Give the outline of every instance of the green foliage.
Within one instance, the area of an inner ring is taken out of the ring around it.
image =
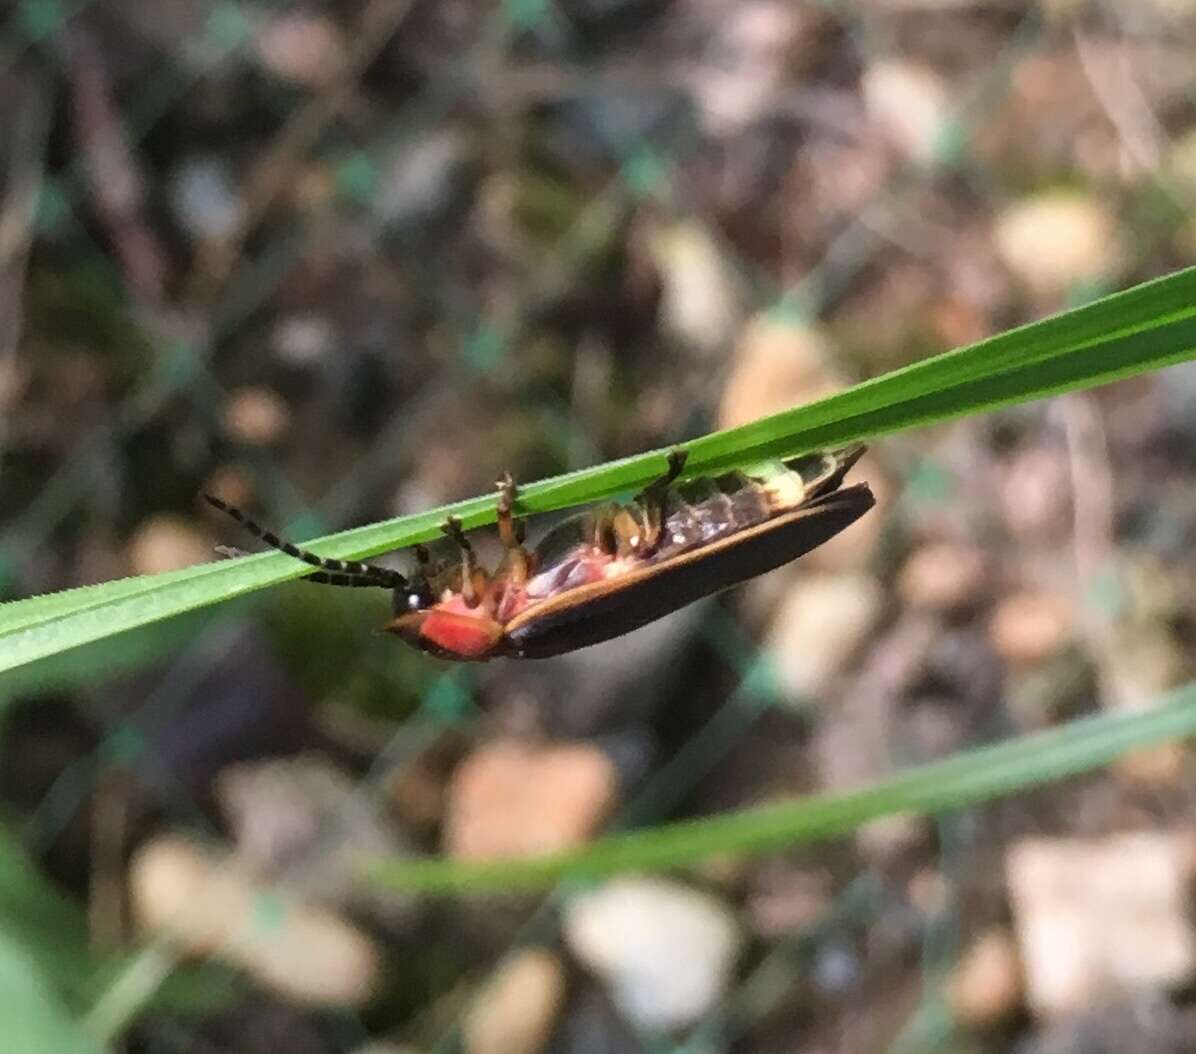
[[[686,444],[691,473],[725,470],[746,463],[879,436],[1138,374],[1191,358],[1196,352],[1196,269],[1187,269],[1051,318],[897,370],[814,403],[731,430],[711,434]],[[268,553],[156,575],[128,579],[0,605],[0,673],[138,627],[301,576],[307,568],[283,554]],[[456,514],[468,529],[495,521],[493,494],[449,506],[328,536],[311,546],[325,556],[361,558],[433,538],[447,514]],[[522,489],[519,511],[530,515],[594,501],[645,483],[662,469],[661,452],[653,452],[529,485]]]
[[[1149,371],[1196,356],[1196,269],[1189,269],[971,346],[916,363],[807,406],[685,444],[694,473],[719,471],[756,461],[864,439]],[[1095,718],[950,758],[853,793],[817,796],[704,820],[612,837],[577,852],[536,859],[474,863],[375,864],[374,880],[424,890],[491,889],[550,882],[566,874],[593,876],[624,869],[678,866],[721,852],[759,852],[844,833],[873,818],[895,813],[936,811],[969,804],[1094,768],[1132,748],[1196,733],[1196,688],[1181,693],[1165,708],[1141,714]],[[20,669],[21,679],[54,661],[71,670],[71,650],[305,574],[306,566],[281,554],[271,553],[94,586],[0,605],[0,671]],[[472,528],[495,520],[494,498],[488,495],[425,513],[351,530],[312,544],[328,556],[364,557],[431,538],[449,512]],[[529,515],[596,500],[645,483],[662,468],[659,451],[526,486],[521,492],[520,511]]]
[[[1196,735],[1196,685],[1189,685],[1153,710],[1129,715],[1106,715],[1074,721],[1060,727],[958,754],[945,760],[913,768],[881,783],[842,794],[823,794],[746,809],[711,818],[668,825],[611,836],[574,851],[543,856],[489,861],[426,860],[413,862],[377,862],[369,867],[369,877],[380,885],[432,893],[496,891],[548,885],[564,877],[588,879],[623,871],[679,867],[723,854],[758,854],[846,834],[870,820],[893,814],[925,814],[961,808],[1024,789],[1096,769],[1131,750]]]
[[[0,826],[0,945],[4,946],[0,955],[9,965],[21,959],[35,975],[53,980],[54,991],[63,997],[78,998],[84,994],[93,966],[88,949],[88,934],[83,914],[74,903],[51,887],[31,865],[20,846]]]
[[[0,1013],[5,1023],[5,1041],[10,1050],[88,1054],[97,1054],[102,1048],[84,1033],[59,999],[50,978],[40,969],[28,947],[13,939],[4,929],[0,928]]]
[[[120,1019],[102,1035],[89,1035],[77,1024],[80,1012],[139,956],[118,956],[101,963],[92,952],[85,915],[73,901],[56,890],[32,865],[17,842],[0,825],[0,1019],[3,1023],[4,1050],[80,1054],[101,1050],[104,1035],[114,1033],[150,1003],[175,1012],[202,1011],[228,1004],[233,994],[228,971],[217,966],[176,970],[169,979],[162,977],[124,994]]]

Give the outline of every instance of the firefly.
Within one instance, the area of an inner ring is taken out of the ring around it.
[[[379,565],[321,557],[277,536],[219,498],[204,494],[207,501],[233,518],[266,544],[316,568],[306,581],[345,587],[378,587],[392,592],[392,618],[383,628],[424,652],[449,660],[482,661],[501,656],[528,659],[552,657],[619,637],[694,602],[793,561],[848,528],[875,504],[867,483],[841,485],[865,447],[858,445],[760,464],[719,475],[684,479],[685,451],[669,452],[665,471],[628,502],[603,504],[560,522],[532,548],[524,546],[525,524],[514,515],[518,491],[509,473],[498,481],[497,524],[505,556],[492,572],[483,567],[459,521],[450,516],[441,527],[453,554],[437,561],[426,546],[415,546],[416,570],[408,575]]]

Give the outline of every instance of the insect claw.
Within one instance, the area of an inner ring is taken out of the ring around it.
[[[460,519],[455,516],[448,516],[441,526],[441,531],[459,547],[466,552],[470,552],[472,548],[464,532]]]
[[[478,568],[476,558],[470,542],[465,535],[460,519],[450,515],[441,526],[441,531],[456,544],[461,552],[461,594],[467,605],[472,608],[480,603],[482,591],[474,579]]]
[[[669,486],[681,475],[687,460],[688,452],[682,449],[672,449],[667,456],[667,467],[666,472],[649,482],[637,496],[636,500],[642,502],[649,502],[657,504],[662,502]]]
[[[675,447],[667,456],[667,468],[665,473],[651,481],[634,499],[643,517],[643,536],[631,539],[626,530],[622,532],[626,544],[630,545],[630,552],[647,555],[656,550],[661,541],[666,517],[665,508],[669,487],[682,473],[688,457],[687,451]]]
[[[513,511],[517,498],[517,486],[510,472],[505,472],[498,480],[497,523],[499,536],[507,554],[499,574],[501,578],[514,585],[520,586],[527,581],[533,556],[522,547],[525,534],[523,521],[515,518]]]
[[[500,538],[505,548],[510,552],[521,549],[525,534],[525,527],[523,521],[515,518],[513,511],[517,498],[517,486],[511,474],[507,471],[496,483],[499,493],[497,508],[497,516]]]

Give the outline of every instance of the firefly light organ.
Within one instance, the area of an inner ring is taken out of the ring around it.
[[[508,474],[498,481],[497,522],[505,554],[494,572],[483,568],[459,522],[451,517],[441,526],[453,555],[437,560],[426,546],[415,546],[416,570],[408,575],[379,565],[320,557],[267,531],[236,508],[209,494],[204,497],[268,545],[316,568],[305,580],[335,586],[384,588],[392,593],[392,620],[383,628],[423,651],[445,659],[476,662],[496,657],[546,658],[612,639],[712,594],[790,562],[842,532],[875,503],[867,482],[842,487],[843,479],[865,448],[859,445],[760,465],[716,476],[700,476],[682,481],[686,453],[675,450],[668,455],[667,470],[627,503],[606,503],[557,524],[532,549],[524,546],[524,523],[514,515],[518,487]]]

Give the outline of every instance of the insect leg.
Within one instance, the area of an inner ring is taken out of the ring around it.
[[[687,459],[687,451],[675,449],[669,452],[666,472],[647,485],[635,498],[635,504],[643,513],[643,535],[637,550],[650,555],[660,544],[665,518],[665,504],[669,488],[682,473]]]
[[[679,449],[674,449],[667,455],[667,468],[666,472],[649,483],[637,496],[636,501],[644,501],[661,500],[671,485],[682,473],[687,460],[687,451]]]
[[[462,561],[461,578],[461,595],[469,607],[475,607],[480,603],[481,597],[476,579],[478,570],[476,556],[469,541],[465,535],[459,519],[451,515],[440,528],[460,549]]]
[[[618,539],[615,532],[614,523],[617,506],[605,505],[591,511],[588,524],[587,539],[597,550],[610,556],[616,555],[618,551]]]
[[[283,539],[254,521],[238,508],[211,495],[204,493],[205,500],[214,507],[225,513],[270,547],[285,553],[325,572],[372,579],[374,584],[387,588],[400,588],[406,585],[406,579],[398,572],[377,565],[322,557]],[[323,582],[324,580],[310,576],[315,580]]]
[[[504,547],[509,550],[518,548],[524,540],[524,523],[514,517],[513,510],[517,495],[518,488],[510,473],[506,473],[495,483],[499,493],[497,512],[499,534]]]
[[[650,550],[650,534],[644,522],[635,514],[640,510],[635,506],[619,506],[613,513],[608,524],[613,538],[613,553],[619,557],[641,555]]]
[[[506,474],[496,482],[499,492],[497,512],[499,537],[507,552],[504,563],[505,577],[515,585],[522,585],[528,578],[530,563],[529,555],[522,545],[524,538],[524,522],[514,518],[513,509],[517,495],[517,487],[510,473]]]

